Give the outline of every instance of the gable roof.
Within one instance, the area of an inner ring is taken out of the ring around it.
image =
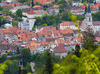
[[[99,25],[100,27],[100,21],[93,21],[93,23],[92,21],[93,25]]]
[[[64,22],[60,24],[62,25],[70,25],[70,22],[68,21],[64,21]]]
[[[33,6],[33,8],[40,8],[42,6],[38,5],[34,5],[36,6]]]
[[[67,52],[67,51],[61,43],[56,47],[56,48],[54,52],[58,53]]]
[[[27,13],[30,14],[35,14],[37,13],[33,12],[33,10],[31,10]]]
[[[68,29],[62,30],[60,28],[60,33],[63,34],[69,34],[73,33],[73,30],[72,29]]]

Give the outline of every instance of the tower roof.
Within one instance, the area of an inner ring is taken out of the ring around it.
[[[61,43],[56,47],[56,48],[54,52],[58,53],[67,52],[67,51]]]
[[[88,8],[87,12],[90,13],[91,13],[90,6],[90,4],[88,4]]]

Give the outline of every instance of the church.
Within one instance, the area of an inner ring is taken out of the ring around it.
[[[100,21],[92,21],[92,16],[91,12],[90,5],[88,5],[88,9],[86,15],[85,14],[86,18],[81,22],[81,26],[80,26],[82,31],[85,31],[88,26],[90,28],[93,29],[94,32],[99,31],[100,31]]]

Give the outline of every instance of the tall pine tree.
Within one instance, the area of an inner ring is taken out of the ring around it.
[[[34,0],[32,0],[32,8],[34,5]]]
[[[52,74],[53,70],[53,62],[51,56],[51,52],[50,54],[49,50],[47,50],[46,63],[45,62],[46,67],[45,68],[46,74]]]

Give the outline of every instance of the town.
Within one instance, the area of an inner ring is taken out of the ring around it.
[[[100,44],[100,4],[100,0],[92,0],[94,1],[90,3],[80,2],[76,2],[69,0],[29,0],[28,2],[23,2],[25,3],[20,2],[20,0],[1,0],[0,3],[0,45],[0,55],[2,56],[8,53],[11,53],[12,56],[8,57],[9,58],[17,54],[21,54],[22,49],[23,49],[27,48],[32,55],[34,55],[38,53],[40,54],[45,53],[45,52],[48,48],[50,52],[54,55],[58,55],[62,59],[67,56],[70,51],[74,51],[77,45],[81,48],[83,43],[84,30],[85,31],[87,31],[88,26],[89,27],[93,30],[93,34],[95,35],[95,43],[99,45]],[[71,20],[71,16],[76,16],[78,21],[73,22],[73,20]],[[98,13],[99,15],[95,15]],[[57,1],[59,2],[57,3],[56,1]]]

